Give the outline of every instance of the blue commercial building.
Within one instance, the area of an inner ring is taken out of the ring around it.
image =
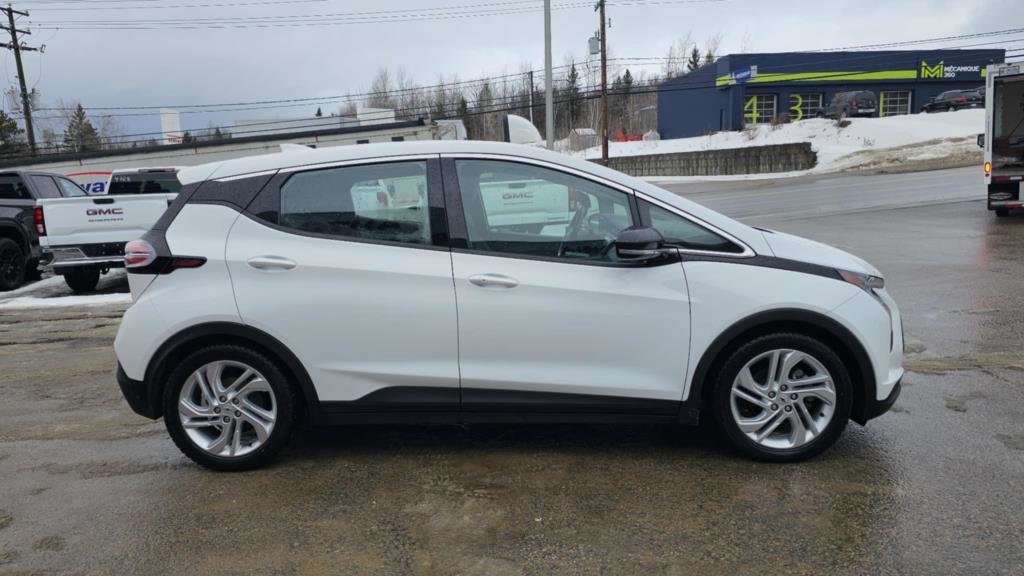
[[[878,114],[882,116],[916,113],[932,98],[945,91],[976,88],[984,85],[986,68],[990,64],[1004,62],[1005,50],[999,49],[974,50],[879,51],[745,54],[729,55],[688,74],[665,81],[658,88],[658,130],[662,138],[678,138],[702,135],[724,130],[738,130],[751,123],[770,123],[774,121],[797,121],[814,116],[829,104],[836,93],[854,90],[868,90],[875,94],[879,101]]]

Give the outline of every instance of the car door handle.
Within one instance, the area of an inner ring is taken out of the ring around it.
[[[248,265],[253,268],[259,270],[271,271],[276,270],[290,270],[296,267],[296,263],[289,259],[277,256],[258,256],[247,260]]]
[[[519,285],[519,282],[513,278],[501,275],[493,274],[479,274],[468,277],[469,281],[476,286],[485,287],[490,287],[513,288]]]

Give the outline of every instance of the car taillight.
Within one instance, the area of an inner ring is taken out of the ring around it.
[[[966,98],[964,97],[958,97],[955,102],[962,103],[966,102]]]
[[[34,209],[34,222],[37,234],[40,236],[46,236],[45,218],[44,217],[43,208],[40,206],[36,206]]]
[[[150,243],[143,240],[136,240],[128,242],[125,246],[125,253],[124,257],[126,269],[141,268],[150,265],[156,260],[157,256],[156,250]]]

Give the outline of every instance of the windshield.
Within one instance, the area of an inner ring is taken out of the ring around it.
[[[162,173],[114,174],[107,194],[111,195],[126,194],[150,194],[179,193],[182,187],[175,173]]]

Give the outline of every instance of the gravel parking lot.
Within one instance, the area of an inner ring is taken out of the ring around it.
[[[1024,256],[1024,217],[995,220],[978,201],[934,206],[757,222],[840,246],[878,265],[903,310],[911,353],[903,393],[892,412],[862,428],[852,424],[835,449],[808,463],[784,466],[757,464],[740,458],[700,430],[650,426],[500,426],[421,428],[362,427],[304,431],[272,468],[241,474],[215,474],[196,467],[177,451],[159,422],[148,421],[131,413],[114,382],[112,342],[125,304],[32,308],[13,307],[10,299],[33,295],[57,300],[67,290],[58,282],[0,300],[0,574],[140,574],[144,573],[263,574],[1024,574]],[[106,293],[127,292],[122,278],[104,280]]]

